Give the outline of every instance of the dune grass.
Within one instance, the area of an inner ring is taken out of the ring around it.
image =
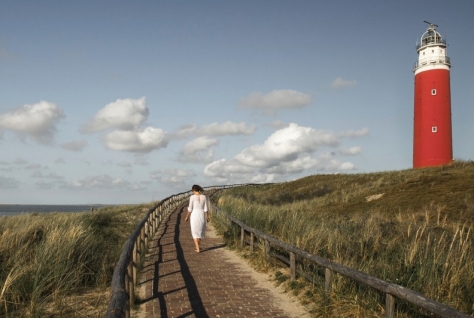
[[[217,198],[218,206],[248,225],[309,252],[388,281],[393,282],[414,290],[465,313],[474,315],[474,233],[474,162],[459,161],[449,166],[423,169],[364,174],[315,175],[290,182],[256,187],[244,187],[226,190]],[[284,271],[278,270],[275,278],[302,298],[311,307],[313,316],[336,317],[371,317],[384,316],[384,298],[377,293],[340,276],[334,277],[333,290],[329,300],[320,287],[306,284],[301,280],[290,282]],[[431,316],[399,301],[397,308],[398,316]],[[240,233],[229,228],[227,223],[223,222],[216,225],[232,246],[239,237]],[[258,263],[261,256],[242,253]],[[319,276],[318,270],[314,270],[315,276]]]
[[[154,204],[107,207],[101,208],[93,212],[73,213],[34,213],[0,217],[0,317],[101,317],[106,310],[108,299],[107,295],[112,273],[121,251],[123,244],[147,211]],[[99,305],[96,300],[102,300]]]

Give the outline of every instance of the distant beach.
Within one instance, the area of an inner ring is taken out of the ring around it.
[[[39,213],[62,212],[79,212],[90,211],[93,207],[95,209],[109,205],[36,205],[4,204],[0,204],[0,217],[3,216],[15,215],[29,213]]]

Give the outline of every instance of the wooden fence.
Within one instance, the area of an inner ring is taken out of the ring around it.
[[[330,261],[322,257],[311,254],[296,247],[278,240],[258,230],[248,226],[215,206],[213,208],[215,212],[223,215],[232,223],[236,224],[240,229],[240,242],[242,247],[247,243],[250,247],[251,252],[257,247],[263,250],[266,259],[275,258],[289,266],[291,280],[295,280],[298,273],[313,282],[313,278],[303,271],[299,270],[298,263],[301,264],[307,262],[324,268],[324,285],[326,293],[331,291],[333,274],[336,273],[347,277],[359,283],[372,288],[384,294],[385,294],[385,309],[387,317],[393,317],[395,310],[395,298],[398,298],[432,313],[437,316],[453,318],[454,317],[472,317],[467,315],[427,297],[417,292],[396,284],[388,282],[359,271]],[[279,251],[285,252],[285,255],[277,252]]]
[[[362,284],[384,293],[386,297],[386,313],[388,317],[393,317],[395,309],[395,297],[408,302],[441,317],[471,317],[467,315],[404,287],[390,283],[356,270],[352,269],[315,255],[310,254],[294,246],[287,244],[244,224],[240,221],[222,211],[218,207],[211,205],[214,211],[225,216],[231,223],[235,223],[241,230],[240,237],[241,245],[249,244],[251,251],[257,247],[262,247],[266,258],[275,258],[289,265],[292,280],[296,279],[296,273],[306,277],[305,273],[298,270],[297,264],[306,261],[325,268],[325,290],[330,292],[333,273],[338,273]],[[161,201],[154,207],[149,209],[145,216],[125,243],[118,262],[114,270],[111,286],[111,297],[105,317],[114,318],[130,317],[130,306],[134,301],[134,290],[137,283],[137,274],[148,247],[148,242],[155,234],[163,220],[180,205],[189,199],[191,191],[173,195]],[[237,185],[215,186],[204,188],[209,195],[231,187],[243,186],[244,184]],[[277,249],[286,252],[289,258],[277,253]],[[256,184],[245,184],[245,186],[251,186]],[[259,238],[263,244],[259,244]]]

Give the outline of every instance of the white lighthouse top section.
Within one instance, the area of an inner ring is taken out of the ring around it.
[[[445,69],[449,70],[450,66],[451,66],[449,57],[447,55],[446,46],[447,48],[446,40],[443,39],[441,35],[436,29],[437,25],[424,21],[430,25],[421,37],[420,45],[418,43],[416,47],[418,54],[418,60],[414,66],[414,70],[415,74],[428,70],[435,69]]]

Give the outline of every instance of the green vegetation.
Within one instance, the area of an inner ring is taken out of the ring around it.
[[[309,252],[388,281],[404,286],[470,315],[474,315],[474,162],[459,161],[451,165],[442,167],[366,174],[343,174],[310,176],[291,182],[255,187],[242,187],[226,190],[216,200],[219,207],[248,225]],[[332,317],[371,317],[384,316],[384,297],[378,293],[341,276],[334,276],[332,293],[328,296],[324,294],[321,285],[303,284],[289,281],[289,277],[283,274],[286,268],[276,269],[275,280],[299,296],[312,310],[313,316]],[[238,247],[240,232],[221,219],[214,218],[215,225],[232,246]],[[427,316],[431,315],[397,300],[397,315],[404,317]],[[263,266],[261,254],[251,254],[245,249],[241,252],[257,265]],[[315,276],[320,278],[321,270],[308,268]]]
[[[120,255],[123,244],[153,203],[140,205],[109,207],[104,207],[93,212],[75,213],[36,213],[21,215],[0,217],[0,317],[101,317],[105,313],[108,303],[108,292],[114,267]]]

